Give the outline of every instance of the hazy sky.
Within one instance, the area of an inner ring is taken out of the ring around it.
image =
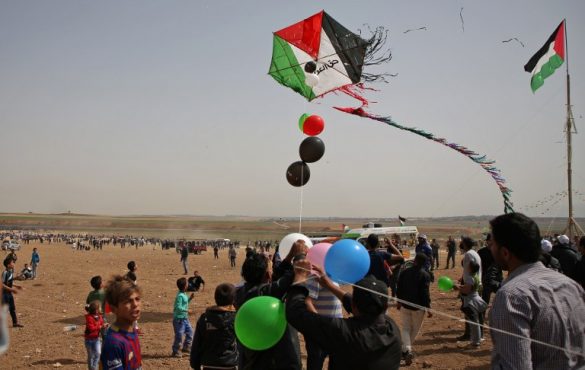
[[[276,216],[332,216],[383,217],[499,214],[504,210],[499,190],[489,175],[469,159],[445,147],[415,135],[331,109],[333,105],[358,106],[350,97],[330,95],[311,103],[267,76],[272,50],[272,32],[323,10],[355,32],[366,24],[387,26],[393,61],[373,71],[398,74],[387,83],[374,85],[380,91],[369,94],[374,114],[389,115],[402,124],[421,128],[494,158],[513,191],[512,198],[517,211],[566,190],[566,143],[563,129],[566,117],[565,65],[545,81],[545,85],[533,95],[523,66],[566,17],[573,111],[579,135],[573,136],[575,215],[585,216],[585,69],[585,1],[506,1],[240,1],[159,1],[0,0],[0,136],[2,140],[0,212],[71,212],[109,214],[192,214]],[[311,180],[302,190],[289,185],[284,177],[287,166],[298,159],[298,147],[303,138],[296,122],[303,112],[319,114],[325,119],[325,157],[311,166]],[[528,211],[529,215],[566,216],[566,198],[555,205]],[[516,36],[526,47],[515,41],[502,43]],[[403,32],[425,26],[427,30]]]

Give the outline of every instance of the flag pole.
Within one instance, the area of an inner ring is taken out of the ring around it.
[[[573,235],[582,235],[585,233],[576,222],[573,215],[572,183],[572,131],[574,124],[571,106],[570,95],[570,79],[569,68],[568,47],[567,28],[566,19],[563,20],[564,26],[564,30],[566,70],[567,110],[566,130],[567,148],[567,166],[568,200],[568,223],[565,232],[569,237],[572,242],[573,238]]]

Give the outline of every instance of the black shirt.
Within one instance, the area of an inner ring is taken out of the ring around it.
[[[383,314],[376,316],[362,316],[346,318],[328,318],[308,311],[305,302],[308,292],[305,287],[298,285],[293,285],[287,294],[286,309],[287,321],[304,335],[314,341],[329,354],[329,370],[386,370],[399,369],[401,356],[401,346],[400,331],[392,319]],[[344,306],[347,311],[352,296],[347,293],[344,297]]]
[[[397,294],[398,298],[421,306],[430,308],[430,304],[431,302],[429,290],[431,279],[430,275],[423,267],[413,266],[402,271],[399,277],[398,283]],[[418,308],[404,304],[403,307],[412,310],[418,310]]]
[[[205,284],[205,283],[201,276],[193,276],[188,279],[188,291],[198,291],[200,288],[201,284]]]

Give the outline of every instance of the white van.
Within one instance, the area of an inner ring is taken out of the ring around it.
[[[371,234],[374,234],[378,236],[380,240],[380,246],[385,247],[384,239],[394,240],[398,242],[397,246],[401,251],[406,260],[410,260],[414,259],[415,253],[415,247],[417,242],[418,230],[416,226],[399,226],[397,227],[371,227],[352,229],[342,235],[342,239],[355,239],[365,246],[367,237]]]

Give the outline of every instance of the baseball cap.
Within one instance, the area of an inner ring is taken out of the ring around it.
[[[384,282],[377,279],[372,275],[369,275],[357,282],[353,290],[353,301],[360,313],[364,314],[377,315],[385,311],[388,305],[388,287]],[[360,287],[362,287],[369,290],[360,289]]]
[[[424,234],[420,234],[419,233],[418,238],[422,239],[427,240],[427,236]]]

